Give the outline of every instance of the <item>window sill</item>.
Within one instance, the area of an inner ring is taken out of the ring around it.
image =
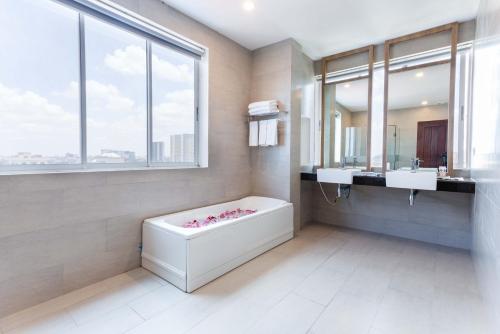
[[[142,171],[149,171],[172,170],[181,170],[200,169],[204,169],[209,167],[207,166],[200,166],[196,165],[190,166],[185,166],[179,165],[177,166],[164,166],[142,167],[113,167],[105,168],[67,169],[32,169],[20,170],[0,171],[0,176],[28,175],[63,174],[85,173],[112,172],[119,172]]]

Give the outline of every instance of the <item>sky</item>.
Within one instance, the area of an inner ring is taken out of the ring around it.
[[[14,155],[18,152],[28,152],[46,155],[78,154],[80,138],[78,16],[76,11],[49,0],[1,0],[0,5],[0,45],[2,50],[0,58],[0,156]],[[146,156],[146,41],[141,37],[90,17],[85,17],[87,116],[88,155],[96,155],[103,149],[131,150],[140,156]],[[153,72],[153,141],[165,141],[168,146],[169,134],[194,133],[194,101],[193,78],[194,62],[192,58],[175,52],[163,46],[153,44],[152,62]]]

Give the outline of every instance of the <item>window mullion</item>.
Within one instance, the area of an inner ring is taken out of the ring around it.
[[[198,166],[200,165],[199,152],[199,141],[200,137],[199,130],[200,130],[199,123],[200,123],[199,106],[199,60],[195,59],[194,62],[194,105],[195,109],[194,130],[194,164]]]
[[[80,81],[79,85],[80,91],[80,149],[81,163],[84,168],[87,166],[87,133],[86,110],[86,73],[85,50],[85,27],[84,16],[80,12],[79,17],[79,49]]]
[[[153,145],[152,140],[153,142],[152,125],[152,57],[151,42],[146,40],[146,78],[147,82],[146,86],[147,94],[147,165],[151,167],[152,161],[152,149]]]

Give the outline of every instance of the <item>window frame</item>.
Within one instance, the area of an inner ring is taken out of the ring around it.
[[[79,129],[79,143],[80,163],[70,164],[36,164],[14,165],[0,165],[0,175],[26,173],[82,172],[91,171],[170,169],[201,168],[200,153],[200,65],[208,50],[182,37],[132,13],[104,0],[46,0],[57,3],[76,12],[78,16],[78,38],[79,72],[79,116],[80,120]],[[114,27],[143,38],[146,43],[146,111],[146,132],[147,156],[145,162],[118,163],[88,163],[87,158],[87,103],[86,78],[85,17],[91,17]],[[191,57],[194,62],[193,78],[194,100],[194,157],[193,162],[152,162],[153,129],[152,78],[152,47],[153,43]]]

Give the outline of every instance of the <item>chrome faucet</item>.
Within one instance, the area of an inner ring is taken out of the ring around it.
[[[412,158],[411,161],[411,169],[412,171],[416,171],[418,170],[420,166],[420,162],[421,162],[419,158],[417,156],[416,158]]]
[[[340,166],[341,168],[345,168],[346,166],[346,159],[345,157],[341,157],[340,162]]]

